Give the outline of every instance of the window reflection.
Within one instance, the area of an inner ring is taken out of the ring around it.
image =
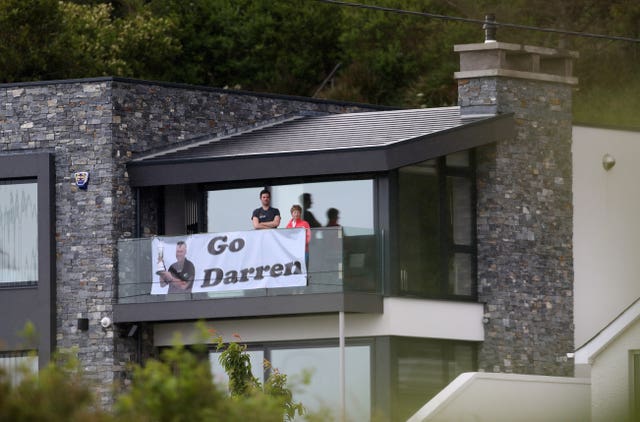
[[[436,160],[431,160],[415,165],[401,168],[399,172],[399,190],[398,219],[397,224],[399,236],[400,290],[406,294],[415,295],[437,295],[440,290],[439,282],[441,275],[440,253],[441,223],[439,202],[439,185]]]
[[[228,388],[229,378],[223,367],[219,361],[222,352],[209,352],[209,362],[214,384]],[[261,384],[264,384],[264,370],[263,366],[264,358],[264,352],[261,350],[249,350],[245,352],[249,357],[251,368],[251,374],[258,379]]]
[[[473,196],[473,173],[470,165],[471,157],[468,151],[451,155],[400,168],[398,172],[398,201],[396,226],[398,234],[398,291],[403,295],[442,298],[466,296],[474,297],[474,232],[475,206]]]
[[[16,386],[21,383],[27,373],[30,374],[35,374],[38,370],[38,358],[37,353],[33,351],[29,352],[19,352],[6,352],[0,353],[0,370],[5,371],[7,378],[6,378],[12,385]]]
[[[449,195],[451,220],[450,223],[452,227],[453,237],[453,243],[459,245],[471,245],[472,223],[471,194],[471,184],[469,178],[455,177],[449,177],[447,187]]]
[[[338,410],[340,401],[339,392],[339,349],[335,347],[324,347],[322,348],[285,349],[273,349],[271,353],[271,364],[292,380],[295,387],[294,401],[302,402],[310,413],[323,412],[329,412],[331,416],[329,420],[339,420]],[[347,346],[345,352],[346,406],[347,420],[360,421],[366,421],[371,420],[371,381],[370,346]],[[300,377],[305,371],[311,374],[311,382],[307,385],[302,385]],[[303,420],[304,418],[297,417],[293,420]]]
[[[396,378],[392,383],[396,389],[395,394],[396,400],[392,409],[392,420],[406,420],[461,373],[476,370],[476,349],[474,343],[435,340],[431,339],[398,337],[393,337],[392,342],[392,363],[395,367]]]
[[[15,183],[7,181],[0,181],[0,283],[15,282],[37,282],[38,264],[37,235],[37,183]]]
[[[339,181],[276,185],[269,187],[271,194],[271,206],[279,209],[282,221],[280,228],[285,227],[291,216],[289,210],[293,204],[301,205],[305,214],[313,216],[320,226],[325,227],[329,221],[327,213],[330,209],[338,210],[339,218],[338,222],[344,229],[346,236],[369,234],[373,234],[373,180],[350,180]],[[207,222],[208,232],[219,232],[252,230],[251,212],[260,206],[259,195],[262,187],[235,189],[213,190],[208,192]]]

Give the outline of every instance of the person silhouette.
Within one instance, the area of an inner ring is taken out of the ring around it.
[[[339,210],[335,208],[329,208],[327,211],[327,215],[328,221],[326,227],[339,227],[338,221],[339,217]]]
[[[308,223],[311,228],[317,227],[321,227],[320,223],[315,217],[311,211],[309,210],[313,204],[311,194],[307,193],[303,193],[301,197],[301,201],[303,205],[303,212],[302,219]]]

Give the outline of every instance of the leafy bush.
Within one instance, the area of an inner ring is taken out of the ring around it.
[[[78,360],[73,350],[58,354],[49,365],[38,373],[31,373],[26,367],[21,369],[21,381],[14,386],[8,373],[0,368],[0,421],[89,422],[133,421],[140,422],[160,422],[231,421],[248,420],[260,422],[280,422],[284,419],[291,420],[296,414],[303,415],[302,404],[293,402],[291,390],[286,386],[287,376],[273,369],[263,388],[257,378],[253,376],[246,347],[235,342],[225,344],[220,337],[215,337],[214,341],[222,352],[220,361],[230,378],[229,395],[219,386],[214,384],[208,357],[208,348],[204,341],[188,349],[175,340],[173,347],[163,350],[159,359],[148,359],[143,366],[132,364],[132,382],[129,388],[116,392],[115,404],[110,412],[102,409],[92,392],[91,385],[85,380]],[[200,324],[201,332],[204,333],[204,325]]]

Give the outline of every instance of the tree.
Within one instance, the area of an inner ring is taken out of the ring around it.
[[[253,373],[249,356],[246,352],[246,346],[233,342],[226,345],[222,342],[222,338],[218,336],[217,349],[222,351],[219,360],[229,377],[229,389],[233,397],[244,397],[259,396],[263,393],[272,398],[278,409],[284,409],[285,420],[292,420],[295,416],[304,414],[304,408],[301,403],[294,402],[292,393],[287,384],[287,376],[279,372],[276,368],[272,368],[268,361],[264,362],[265,367],[270,373],[263,388]]]
[[[165,18],[153,16],[148,8],[139,9],[136,14],[121,18],[113,17],[113,7],[109,4],[84,5],[54,0],[7,0],[0,3],[0,82],[10,82],[102,76],[107,75],[136,77],[152,79],[161,78],[165,72],[165,64],[181,51],[179,45],[170,35],[174,23]]]
[[[310,95],[335,65],[338,59],[337,49],[341,11],[335,7],[302,0],[289,1],[279,0],[193,0],[189,2],[178,0],[151,0],[150,5],[156,16],[166,17],[177,24],[174,35],[182,47],[181,52],[169,65],[167,78],[176,81],[196,84],[231,87],[288,94]]]
[[[86,380],[73,350],[58,354],[47,367],[36,374],[22,368],[22,381],[14,386],[6,372],[0,367],[0,420],[16,422],[28,421],[73,422],[107,422],[122,420],[143,422],[218,421],[248,420],[262,422],[281,422],[283,418],[290,419],[296,414],[302,414],[303,409],[301,404],[293,402],[291,392],[286,384],[286,376],[274,370],[265,383],[264,389],[252,374],[246,347],[233,342],[225,345],[220,338],[215,338],[219,350],[223,350],[221,360],[230,378],[230,396],[225,393],[220,386],[214,384],[208,359],[208,349],[203,341],[189,350],[176,341],[173,347],[164,350],[159,359],[149,359],[144,366],[132,364],[132,378],[130,387],[117,390],[113,411],[102,410],[92,392],[91,386]]]
[[[0,3],[0,82],[9,82],[86,77],[110,75],[307,96],[312,95],[336,65],[341,64],[331,83],[318,94],[323,98],[407,107],[430,107],[456,104],[457,96],[453,73],[459,66],[452,45],[483,41],[481,24],[354,8],[308,0],[81,0],[59,2],[54,0],[6,0]],[[581,53],[574,69],[580,81],[574,100],[575,119],[593,123],[640,126],[640,119],[634,111],[640,103],[639,43],[584,38],[530,30],[499,27],[498,41],[574,49]],[[578,0],[571,2],[542,0],[362,0],[363,3],[406,10],[481,20],[488,13],[494,13],[499,22],[639,38],[640,4],[626,0]]]
[[[57,44],[57,36],[62,30],[61,23],[63,16],[56,0],[34,0],[30,1],[12,0],[0,1],[0,82],[24,81],[51,78],[55,78],[59,69],[63,67],[61,60],[62,53]]]
[[[286,376],[275,371],[268,378],[263,389],[258,380],[253,374],[246,346],[233,342],[225,344],[220,336],[214,338],[218,350],[222,351],[220,361],[229,377],[229,398],[213,381],[208,359],[208,349],[205,343],[208,336],[203,323],[197,323],[201,341],[188,350],[176,339],[172,348],[164,350],[159,360],[149,360],[144,367],[135,366],[133,370],[133,382],[131,388],[119,396],[116,403],[115,414],[118,419],[149,421],[170,421],[175,422],[200,420],[213,421],[246,420],[270,422],[281,422],[284,417],[288,419],[303,412],[302,404],[293,402],[291,392],[286,385]]]
[[[0,420],[17,422],[28,421],[61,422],[87,422],[91,421],[106,422],[113,420],[109,414],[100,410],[88,384],[82,376],[79,363],[71,354],[60,355],[45,368],[35,375],[25,368],[20,369],[22,381],[17,385],[13,385],[7,372],[0,367]]]

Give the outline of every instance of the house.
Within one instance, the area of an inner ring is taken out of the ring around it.
[[[266,358],[288,375],[315,366],[312,385],[298,399],[313,409],[343,407],[349,418],[404,420],[462,372],[477,371],[563,376],[573,376],[573,363],[566,355],[574,350],[572,221],[571,88],[578,82],[571,74],[575,52],[497,42],[455,46],[460,55],[459,106],[432,109],[400,110],[311,99],[110,78],[0,85],[0,228],[11,235],[2,238],[0,305],[9,317],[0,324],[4,362],[13,362],[29,350],[37,350],[40,367],[48,361],[54,348],[77,347],[79,359],[91,377],[101,383],[105,405],[110,404],[109,384],[126,376],[126,363],[143,360],[169,344],[177,331],[188,345],[194,338],[194,321],[201,320],[227,339],[238,333],[257,363]],[[287,230],[253,231],[250,225],[251,210],[259,206],[259,192],[267,186],[284,219],[293,203],[303,205],[322,222],[329,207],[339,210],[341,228],[313,228],[307,265],[303,249],[273,246],[285,241]],[[186,257],[195,259],[195,280],[189,293],[164,292],[155,273],[160,262],[172,263],[178,241],[186,242]],[[40,333],[37,345],[22,344],[15,333],[30,319]]]
[[[588,378],[591,383],[591,421],[620,420],[638,420],[640,416],[640,386],[639,369],[640,337],[638,333],[638,299],[640,295],[640,285],[637,278],[639,233],[635,219],[640,209],[636,187],[637,169],[634,160],[640,150],[640,131],[632,128],[614,128],[577,125],[573,129],[574,185],[574,229],[576,350],[575,354],[576,376]]]
[[[638,421],[640,385],[638,375],[640,340],[638,333],[639,301],[635,267],[638,233],[633,221],[638,209],[635,181],[636,168],[633,163],[640,140],[640,131],[628,128],[615,128],[574,125],[572,147],[573,177],[575,297],[574,301],[575,337],[575,352],[567,356],[575,361],[575,377],[563,377],[499,373],[473,372],[460,375],[411,417],[411,421],[477,420],[510,421],[516,413],[519,420],[572,421]],[[501,406],[492,405],[500,400]]]

